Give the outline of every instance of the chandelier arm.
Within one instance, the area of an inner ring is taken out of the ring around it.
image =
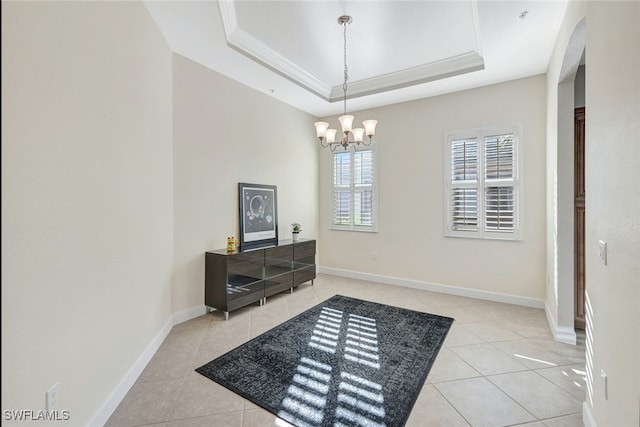
[[[324,142],[325,138],[319,138],[320,142],[322,148],[326,148],[329,147],[330,144]]]

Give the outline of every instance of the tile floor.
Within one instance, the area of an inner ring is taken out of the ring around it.
[[[575,346],[558,343],[552,339],[543,310],[355,280],[320,274],[313,285],[303,284],[292,293],[283,293],[269,298],[265,306],[254,305],[232,312],[227,322],[221,312],[213,312],[175,326],[143,372],[105,425],[111,427],[147,426],[162,427],[209,427],[288,426],[273,415],[194,371],[198,367],[252,338],[334,295],[339,294],[455,318],[454,323],[410,415],[407,426],[505,426],[524,425],[532,427],[582,426],[582,403],[585,399],[584,340]]]

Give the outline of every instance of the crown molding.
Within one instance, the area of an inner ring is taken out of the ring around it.
[[[238,27],[227,40],[230,47],[243,54],[253,60],[274,71],[293,82],[322,98],[328,100],[332,88],[322,82],[314,76],[271,49],[263,43],[242,29]]]
[[[354,98],[379,93],[402,88],[484,69],[484,60],[475,52],[469,52],[457,56],[411,68],[349,83],[349,89],[348,98]],[[343,99],[343,91],[342,86],[333,86],[328,101],[333,102],[339,101]]]
[[[344,96],[342,85],[330,86],[275,51],[243,29],[239,27],[237,19],[234,0],[227,0],[218,2],[228,46],[256,62],[270,69],[296,84],[328,102],[335,102],[343,100]],[[349,83],[348,98],[355,98],[385,92],[484,69],[484,61],[480,53],[476,4],[473,1],[476,33],[474,39],[474,50],[452,57],[395,72],[356,81]]]
[[[331,87],[322,82],[314,76],[279,54],[238,26],[234,2],[235,1],[218,1],[219,6],[226,38],[228,46],[251,59],[265,66],[323,99],[328,100],[331,92]]]

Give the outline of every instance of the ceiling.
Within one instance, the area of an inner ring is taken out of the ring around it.
[[[340,15],[350,15],[354,21],[347,27],[348,109],[353,111],[433,96],[543,73],[545,73],[568,0],[450,0],[446,1],[364,0],[335,1],[293,0],[156,1],[148,0],[145,4],[173,52],[177,53],[244,84],[318,117],[341,113],[343,109],[344,53],[343,27],[336,21]]]

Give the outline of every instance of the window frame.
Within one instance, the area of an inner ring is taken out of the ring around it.
[[[364,232],[378,232],[378,209],[379,205],[378,178],[378,156],[375,142],[367,146],[361,144],[356,146],[350,147],[345,150],[339,147],[335,151],[331,152],[330,171],[330,185],[329,222],[329,227],[331,230]],[[373,176],[371,187],[372,197],[372,225],[358,225],[354,224],[355,216],[354,194],[356,193],[356,186],[354,177],[355,167],[354,169],[355,157],[354,153],[360,151],[370,151],[372,152],[373,160],[372,170]],[[336,186],[334,182],[335,166],[335,155],[343,153],[346,151],[350,152],[350,171],[351,177],[349,186],[350,214],[350,225],[334,224],[335,200]]]
[[[522,241],[523,171],[522,147],[524,142],[523,137],[522,124],[516,124],[486,127],[445,133],[444,144],[444,233],[446,237],[518,241]],[[485,172],[485,137],[513,134],[513,177],[506,179],[487,179]],[[490,187],[513,187],[513,231],[499,231],[487,230],[485,204],[486,190]],[[477,230],[455,230],[452,226],[453,217],[450,202],[454,188],[472,188],[477,189]],[[477,157],[476,162],[477,180],[460,181],[460,185],[454,185],[452,177],[452,143],[465,139],[477,139]]]

